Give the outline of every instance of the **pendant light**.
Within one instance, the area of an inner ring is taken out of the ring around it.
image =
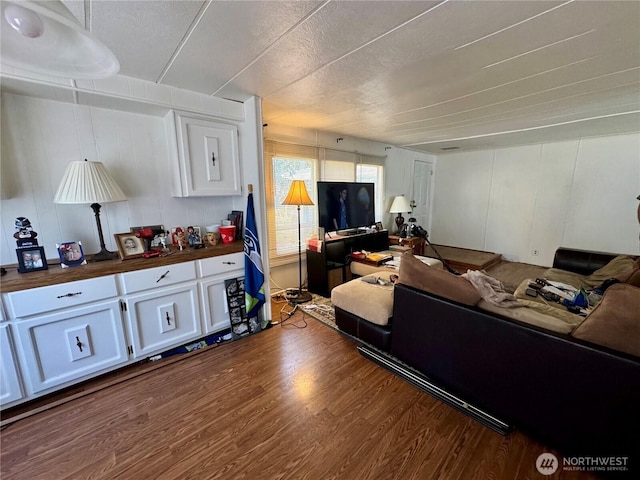
[[[42,74],[71,79],[94,79],[103,78],[116,74],[119,70],[119,62],[111,51],[80,24],[69,10],[58,0],[39,1],[35,0],[1,1],[2,9],[1,48],[0,59],[3,64]]]

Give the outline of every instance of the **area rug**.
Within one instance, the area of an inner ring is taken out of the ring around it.
[[[330,299],[316,294],[312,294],[312,301],[308,303],[300,305],[300,310],[305,314],[315,319],[329,327],[335,330],[339,330],[335,322],[334,309]]]

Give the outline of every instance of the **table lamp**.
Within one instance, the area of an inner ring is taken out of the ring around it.
[[[389,212],[398,214],[395,220],[399,235],[401,227],[404,223],[404,217],[402,217],[402,213],[408,213],[412,211],[411,207],[408,201],[405,196],[401,195],[395,197],[390,208]]]
[[[298,221],[298,231],[299,243],[298,247],[299,253],[299,285],[298,294],[289,298],[288,299],[290,303],[297,304],[304,303],[309,301],[313,298],[309,292],[303,292],[302,273],[301,246],[301,235],[300,212],[300,205],[314,205],[308,194],[305,184],[303,180],[293,180],[288,193],[282,205],[297,205]]]
[[[54,198],[54,203],[61,204],[89,204],[94,211],[98,232],[101,251],[90,258],[90,261],[97,261],[117,259],[119,254],[106,250],[100,218],[100,203],[123,201],[127,198],[101,162],[90,162],[85,159],[85,161],[74,161],[68,165]]]

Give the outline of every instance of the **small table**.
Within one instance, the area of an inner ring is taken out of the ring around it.
[[[389,245],[402,245],[412,247],[414,255],[424,256],[425,239],[421,237],[412,237],[404,238],[397,236],[393,235],[389,235]]]

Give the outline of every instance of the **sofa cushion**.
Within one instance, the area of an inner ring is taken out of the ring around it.
[[[475,306],[481,300],[481,296],[469,281],[461,277],[440,269],[431,267],[414,257],[413,252],[409,251],[403,254],[400,265],[398,282],[436,295],[466,305]]]
[[[601,301],[578,328],[572,333],[574,337],[621,351],[640,357],[640,288],[627,284],[619,283],[611,286],[607,289]]]
[[[607,279],[615,278],[621,282],[626,282],[639,267],[636,261],[627,255],[619,255],[612,260],[605,266],[597,270],[586,278],[586,283],[593,288],[600,286]]]
[[[586,282],[587,277],[584,276],[577,273],[555,268],[550,268],[543,273],[543,278],[550,281],[561,282],[572,286],[576,288],[580,288],[591,289],[590,285]]]
[[[375,324],[382,326],[388,325],[389,321],[393,314],[393,284],[384,285],[367,283],[360,278],[358,278],[337,286],[331,290],[331,300],[333,305],[354,315]],[[389,276],[389,272],[383,270],[376,273],[372,276],[388,280]]]

